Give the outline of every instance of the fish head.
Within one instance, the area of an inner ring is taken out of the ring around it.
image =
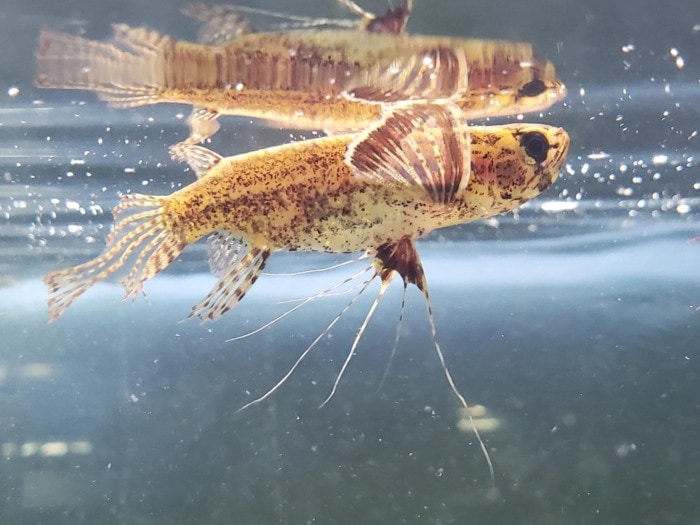
[[[509,125],[499,126],[470,127],[471,143],[471,171],[465,199],[475,205],[473,214],[481,218],[509,211],[534,198],[551,186],[557,178],[564,164],[569,149],[570,141],[568,134],[561,128],[546,125],[517,123]]]
[[[458,104],[469,118],[476,118],[502,116],[538,111],[542,111],[563,100],[567,94],[567,88],[557,75],[555,67],[551,62],[532,55],[526,55],[521,53],[520,57],[508,57],[495,61],[493,67],[486,72],[476,68],[468,73],[469,96],[459,99]]]

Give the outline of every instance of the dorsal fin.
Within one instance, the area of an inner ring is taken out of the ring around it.
[[[198,31],[197,41],[202,44],[216,46],[232,41],[244,35],[255,32],[248,19],[236,11],[235,6],[217,5],[211,6],[201,3],[195,3],[187,6],[182,9],[183,14],[202,23]]]
[[[453,99],[466,92],[468,85],[468,70],[466,54],[463,49],[439,46],[417,52],[406,58],[397,59],[388,65],[384,63],[357,74],[355,78],[349,80],[343,95],[349,98],[361,99],[369,102],[386,103],[410,100],[426,100]]]
[[[423,188],[435,203],[449,203],[462,194],[468,183],[470,167],[470,142],[468,128],[458,107],[451,103],[415,103],[396,106],[377,124],[364,133],[349,146],[345,161],[353,170],[355,176],[373,182],[410,185]]]
[[[214,166],[221,161],[223,157],[212,151],[204,147],[193,144],[183,142],[171,146],[169,150],[172,159],[181,162],[186,162],[199,179],[203,176]]]

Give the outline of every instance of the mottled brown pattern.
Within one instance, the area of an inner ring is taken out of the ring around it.
[[[255,281],[270,253],[276,249],[338,252],[367,251],[377,254],[386,272],[397,271],[408,282],[419,284],[417,258],[411,258],[412,240],[434,229],[496,215],[536,196],[558,176],[570,141],[563,130],[546,126],[519,124],[499,127],[470,127],[471,173],[468,182],[448,201],[433,198],[426,182],[415,178],[392,184],[360,177],[345,159],[350,148],[357,150],[362,140],[371,140],[372,132],[310,140],[221,159],[192,184],[166,197],[126,195],[115,209],[117,222],[104,253],[94,260],[77,267],[47,275],[52,320],[83,292],[135,258],[131,271],[124,283],[129,296],[137,294],[145,281],[166,267],[186,245],[215,232],[223,233],[231,244],[236,238],[244,251],[240,257],[226,257],[214,265],[221,280],[192,313],[202,319],[215,319],[236,304]],[[548,140],[548,156],[542,163],[532,163],[519,143],[522,135],[536,132]],[[450,140],[451,133],[433,133],[422,127],[414,133]],[[409,141],[398,141],[396,155],[406,155]],[[200,158],[208,157],[194,148],[193,154]],[[223,261],[230,263],[228,269],[216,265]],[[434,110],[434,105],[426,105],[427,114]],[[435,159],[424,159],[429,165]]]

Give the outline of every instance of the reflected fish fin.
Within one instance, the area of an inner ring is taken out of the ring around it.
[[[202,44],[216,46],[235,40],[240,37],[255,32],[248,19],[239,13],[235,6],[221,5],[210,6],[202,3],[195,3],[187,6],[182,9],[183,14],[200,22],[197,41]]]
[[[36,60],[35,85],[43,88],[86,89],[96,91],[100,99],[107,101],[114,107],[126,108],[158,103],[162,100],[164,51],[173,45],[172,39],[155,32],[119,24],[114,26],[113,40],[106,42],[94,41],[78,36],[47,31],[41,32],[35,56]]]
[[[453,49],[445,45],[420,51],[404,58],[398,58],[389,63],[380,63],[366,71],[357,73],[355,78],[349,80],[343,96],[373,102],[382,103],[399,102],[409,100],[422,100],[455,99],[468,89],[468,75],[467,58],[464,50],[460,48]]]
[[[470,170],[470,145],[469,130],[458,106],[449,102],[439,103],[407,103],[395,106],[386,114],[384,118],[354,141],[347,150],[345,162],[354,172],[354,176],[376,183],[408,185],[423,189],[431,200],[437,203],[449,203],[462,195],[468,183]]]
[[[201,178],[214,166],[221,161],[223,157],[205,147],[185,142],[181,142],[170,147],[169,149],[172,159],[181,162],[186,162],[190,168],[196,174],[197,178]]]
[[[188,138],[185,142],[192,143],[197,143],[202,142],[211,137],[220,129],[220,125],[218,121],[219,113],[215,110],[203,107],[195,106],[191,112],[187,120],[190,130],[190,134]]]
[[[202,322],[216,320],[239,303],[260,275],[270,254],[270,250],[266,248],[246,245],[246,252],[240,258],[236,258],[219,279],[207,296],[193,308],[188,317],[198,317]]]

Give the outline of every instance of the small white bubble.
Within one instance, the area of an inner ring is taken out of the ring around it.
[[[666,164],[668,160],[668,156],[663,154],[657,154],[659,155],[655,155],[652,159],[652,163],[655,165],[662,165]]]
[[[676,207],[676,212],[680,214],[686,214],[690,212],[691,210],[690,206],[686,204],[681,204]]]
[[[16,97],[20,92],[19,88],[15,86],[13,86],[8,89],[8,95],[11,97]]]

